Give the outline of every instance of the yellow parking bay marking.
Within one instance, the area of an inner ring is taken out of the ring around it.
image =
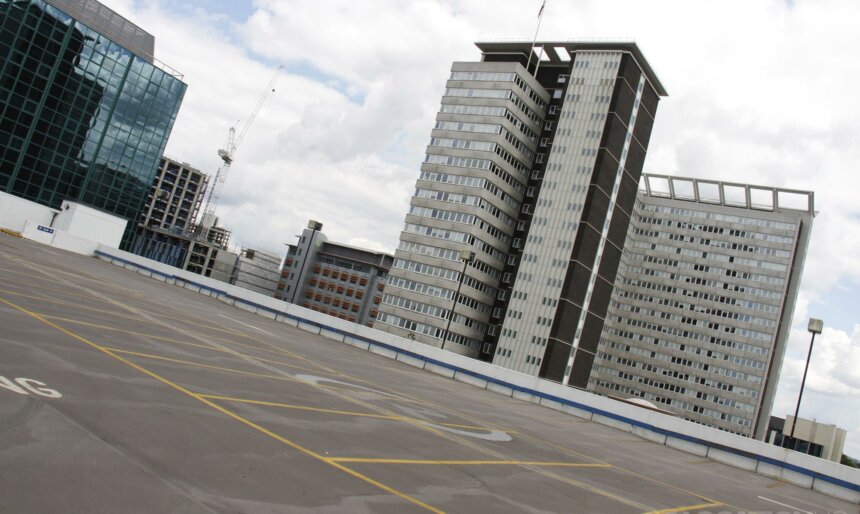
[[[611,499],[641,510],[648,510],[650,507],[610,492],[576,480],[558,475],[540,467],[523,465],[526,469],[530,469],[544,476],[588,491]],[[168,361],[234,373],[265,378],[271,378],[279,380],[292,380],[298,383],[304,383],[320,389],[328,390],[333,393],[339,389],[332,387],[309,383],[302,380],[296,380],[277,375],[266,375],[225,368],[158,356],[127,351],[105,347],[106,350],[160,360]],[[432,433],[440,437],[489,455],[497,457],[497,460],[505,460],[501,453],[479,446],[470,441],[452,434],[447,434],[431,426],[428,422],[401,417],[401,421]],[[383,412],[393,416],[397,415],[389,410],[373,406],[367,403],[348,396],[337,395],[345,400],[367,408]]]
[[[342,410],[321,408],[275,402],[252,400],[216,395],[200,394],[201,397],[213,400],[229,401],[231,402],[267,406],[273,406],[287,409],[296,410],[343,415],[357,417],[365,417],[379,419],[400,419],[396,416],[393,416],[353,411],[346,411]]]
[[[710,503],[706,503],[695,505],[685,506],[667,509],[650,511],[645,514],[667,514],[676,513],[687,512],[695,510],[699,510],[723,505],[723,503],[717,502]]]
[[[156,355],[119,349],[105,346],[104,349],[115,353],[132,355],[154,360],[165,361],[189,366],[198,367],[231,373],[270,379],[300,383],[306,383],[305,381],[285,376],[258,373],[204,364],[185,360],[177,359]]]
[[[126,334],[138,336],[157,341],[209,350],[230,355],[239,356],[250,357],[258,361],[276,364],[304,371],[316,373],[322,375],[342,376],[341,374],[324,372],[315,369],[288,363],[281,361],[272,360],[241,353],[231,349],[225,350],[218,347],[178,340],[172,338],[154,335],[142,332],[120,329],[116,327],[56,316],[49,315],[42,313],[37,313],[47,319],[70,323],[113,331]],[[263,352],[276,354],[282,356],[291,356],[287,353],[231,341],[230,342],[220,341],[218,343],[228,346],[237,346],[257,350]]]
[[[218,366],[180,359],[145,353],[104,346],[105,349],[116,353],[136,356],[149,359],[214,370],[229,373],[268,379],[290,382],[307,385],[318,389],[334,391],[341,391],[341,389],[319,384],[315,384],[306,380],[283,375],[279,375],[258,373]],[[345,397],[344,399],[365,406],[368,404],[351,398]],[[410,418],[398,417],[398,419],[408,422],[412,422]],[[38,315],[35,312],[31,315]]]
[[[216,330],[239,336],[247,336],[242,332],[225,328],[218,328],[222,325],[213,325],[212,320],[190,313],[184,312],[182,317],[174,317],[175,311],[168,311],[152,310],[149,314],[154,314],[162,318]],[[6,278],[1,283],[10,284],[15,283],[33,289],[41,289],[50,292],[61,292],[65,298],[69,296],[85,298],[104,303],[111,304],[111,302],[97,295],[85,293],[72,293],[65,289],[40,285],[25,281]],[[14,273],[18,276],[28,276],[54,283],[50,278],[32,273],[26,273],[19,270],[11,270],[0,268],[0,271],[9,271]],[[104,310],[66,302],[46,296],[43,300],[62,305],[71,305],[81,308],[98,311]],[[148,304],[147,309],[155,307],[163,307],[163,305],[148,300],[145,295],[134,295],[135,301]],[[2,290],[2,292],[32,298],[36,298],[14,291]],[[191,322],[190,319],[199,319],[200,323]],[[96,282],[98,279],[93,278]]]
[[[420,423],[429,423],[440,426],[455,428],[491,431],[488,427],[446,423],[442,423],[403,416],[366,413],[321,408],[276,402],[264,401],[247,399],[215,395],[201,394],[200,396],[208,399],[275,407],[298,410],[344,415],[351,416],[400,421],[408,421]]]
[[[164,384],[243,424],[304,454],[329,465],[343,472],[400,498],[437,514],[444,514],[442,511],[419,500],[336,462],[277,434],[204,397],[185,388],[180,385],[149,370],[121,356],[114,350],[97,344],[44,318],[39,315],[0,297],[0,302],[20,311],[49,326],[71,337]]]
[[[505,465],[528,466],[555,467],[584,468],[607,468],[612,466],[608,464],[557,462],[533,461],[499,460],[437,460],[403,459],[369,458],[335,457],[329,459],[334,462],[354,463],[395,464],[420,465]]]
[[[61,300],[53,299],[49,297],[37,296],[15,291],[0,289],[0,292],[25,298],[38,300],[42,302],[53,304],[60,306],[69,306],[81,310],[93,312],[106,315],[117,318],[130,320],[153,325],[164,326],[163,322],[149,319],[134,315],[120,313],[119,311],[96,307],[92,307],[73,302],[69,302]],[[171,317],[162,313],[154,313],[161,318],[173,321],[180,321],[185,325],[199,327],[218,332],[222,332],[229,335],[259,342],[256,338],[245,333],[222,328],[222,325],[211,323],[197,323],[189,320],[176,318]],[[97,297],[92,297],[95,300],[110,305],[113,303]]]
[[[617,494],[565,477],[556,474],[547,469],[534,466],[522,466],[541,475],[585,490],[625,504],[641,511],[647,511],[653,508],[631,500]],[[507,456],[488,448],[483,447],[461,437],[445,433],[427,424],[408,420],[403,420],[407,423],[419,427],[436,435],[503,461]],[[347,396],[337,395],[346,400],[385,414],[397,415],[400,413],[395,413],[388,410],[374,407],[362,401]],[[298,355],[294,355],[295,358],[301,358],[324,369],[335,371],[311,359]],[[140,313],[140,311],[119,302],[112,302],[132,312]],[[426,405],[433,405],[433,402],[411,400]],[[315,385],[322,389],[326,389],[335,394],[337,393],[331,388]],[[68,284],[75,287],[88,291],[89,290],[78,285]],[[403,395],[399,395],[400,401],[407,401]],[[358,379],[359,381],[370,384],[373,382]],[[260,343],[265,343],[255,338],[251,338]],[[26,266],[26,262],[21,264]]]

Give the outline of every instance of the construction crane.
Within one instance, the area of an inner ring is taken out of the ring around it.
[[[275,85],[283,67],[279,65],[273,76],[255,105],[250,115],[237,135],[235,125],[229,128],[227,142],[224,148],[219,149],[217,153],[223,162],[216,173],[212,184],[207,195],[200,223],[205,232],[213,227],[216,219],[214,213],[222,188],[235,157],[236,152],[243,141],[261,108],[266,101],[275,91]]]

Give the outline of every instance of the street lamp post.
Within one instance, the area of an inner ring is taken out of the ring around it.
[[[451,309],[450,309],[442,343],[441,349],[444,349],[446,343],[449,335],[450,326],[454,316],[454,311],[459,298],[460,292],[468,264],[473,260],[475,254],[471,251],[462,251],[460,254],[460,258],[463,262],[463,269],[459,276],[458,285],[456,292],[454,296]]]
[[[793,422],[789,437],[793,442],[796,425],[797,427],[799,410],[810,360],[816,334],[821,334],[823,327],[823,321],[819,319],[809,318],[808,330],[812,335],[804,372]]]

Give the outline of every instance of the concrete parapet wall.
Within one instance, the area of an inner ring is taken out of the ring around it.
[[[358,348],[364,349],[418,368],[497,393],[535,403],[631,433],[653,442],[818,491],[860,505],[860,470],[785,449],[763,442],[694,423],[675,417],[506,369],[391,334],[336,318],[248,290],[112,248],[101,246],[94,254],[98,258],[160,280],[214,297],[227,303]]]

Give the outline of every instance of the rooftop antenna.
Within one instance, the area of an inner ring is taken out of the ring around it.
[[[541,23],[547,0],[543,0],[540,8],[538,14],[538,20],[537,25],[527,63],[526,69],[529,70],[530,63],[534,54],[534,50]],[[539,59],[534,72],[535,77],[539,67],[540,61]],[[542,55],[543,53],[543,45],[541,48]]]

